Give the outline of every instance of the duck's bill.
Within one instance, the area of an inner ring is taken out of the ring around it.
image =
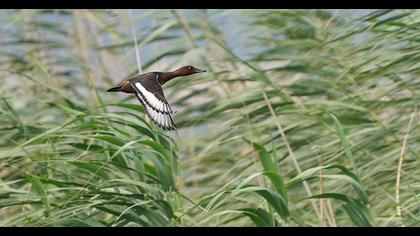
[[[197,73],[207,72],[205,71],[207,70],[203,70],[195,68],[194,72]]]

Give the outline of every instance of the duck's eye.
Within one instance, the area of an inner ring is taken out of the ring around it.
[[[190,70],[193,68],[190,66],[187,68]]]

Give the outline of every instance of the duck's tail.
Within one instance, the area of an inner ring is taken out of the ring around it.
[[[122,92],[122,90],[121,86],[116,86],[118,87],[114,87],[107,90],[107,92]]]

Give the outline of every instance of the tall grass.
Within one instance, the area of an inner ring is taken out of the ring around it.
[[[133,10],[131,18],[126,10],[2,10],[0,16],[2,38],[0,42],[0,130],[0,225],[7,226],[400,226],[417,226],[420,219],[419,194],[420,137],[418,122],[420,52],[419,41],[420,13],[415,10],[332,10]],[[146,120],[143,108],[132,95],[106,93],[105,89],[139,72],[134,41],[137,37],[142,71],[169,70],[185,64],[191,64],[210,72],[174,80],[165,85],[165,94],[177,113],[175,117],[178,132],[164,132]]]

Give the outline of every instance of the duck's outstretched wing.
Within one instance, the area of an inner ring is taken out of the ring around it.
[[[140,102],[141,102],[145,109],[146,113],[151,119],[152,121],[160,127],[166,130],[175,130],[176,126],[170,114],[166,114],[164,113],[158,112],[147,105],[142,97],[137,93],[135,93],[136,96]]]
[[[166,130],[175,130],[176,126],[171,116],[173,112],[165,98],[163,94],[163,90],[157,82],[158,87],[150,82],[146,82],[132,81],[131,85],[136,92],[135,95],[145,108],[146,113],[152,120],[156,124],[160,127]],[[154,92],[150,92],[154,90],[153,89],[157,90]]]
[[[158,81],[159,74],[150,73],[150,75],[148,74],[141,80],[134,80],[130,82],[133,88],[142,98],[144,103],[148,105],[149,107],[157,112],[165,114],[172,114],[174,113],[166,99],[164,95],[163,90]]]

